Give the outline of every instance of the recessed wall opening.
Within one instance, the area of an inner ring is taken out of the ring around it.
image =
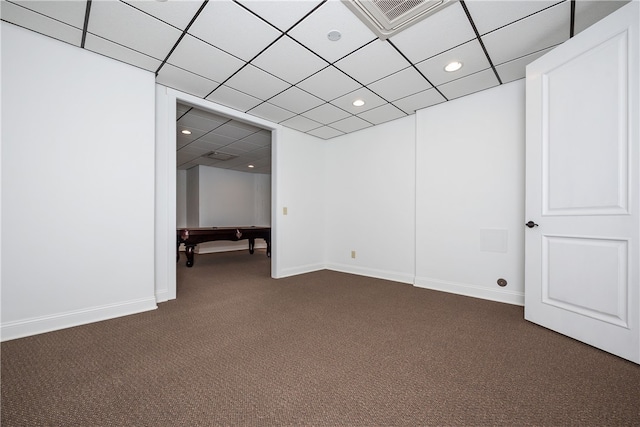
[[[272,130],[251,122],[202,107],[176,98],[175,130],[176,174],[175,196],[176,204],[176,228],[181,229],[209,228],[218,231],[229,228],[250,228],[254,229],[271,228],[271,217],[272,181],[271,176]],[[223,236],[215,237],[222,239],[198,243],[195,247],[192,268],[198,268],[198,256],[205,254],[235,251],[246,253],[247,262],[270,255],[270,244],[263,238],[264,232],[254,239],[249,239],[246,232],[236,241],[234,232],[229,241]],[[185,253],[186,244],[179,244],[179,263],[187,264],[188,258]]]

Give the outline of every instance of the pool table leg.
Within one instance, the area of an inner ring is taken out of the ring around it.
[[[194,263],[194,257],[195,245],[185,245],[185,251],[187,258],[187,264],[186,262],[187,267],[192,267]]]

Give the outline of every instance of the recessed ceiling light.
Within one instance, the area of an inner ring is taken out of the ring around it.
[[[453,72],[459,70],[463,65],[462,63],[457,61],[454,61],[448,64],[444,67],[445,71],[449,72]]]
[[[327,36],[330,41],[337,41],[341,39],[341,35],[340,31],[336,30],[331,30],[327,35]]]
[[[190,135],[191,133],[191,131],[184,129],[186,130],[183,130],[180,132],[186,135]]]
[[[353,101],[353,103],[352,103],[354,106],[359,107],[365,105],[365,101],[361,99],[356,99],[358,100]]]

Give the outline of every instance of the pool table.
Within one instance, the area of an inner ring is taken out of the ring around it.
[[[179,261],[179,250],[180,244],[185,243],[185,251],[187,258],[187,267],[192,267],[194,263],[194,252],[196,244],[212,241],[224,240],[231,241],[238,241],[247,239],[249,242],[249,250],[250,254],[254,254],[255,239],[258,238],[264,239],[267,245],[267,256],[270,257],[271,253],[271,248],[270,244],[271,236],[271,227],[247,226],[240,227],[211,227],[177,228],[177,261]]]

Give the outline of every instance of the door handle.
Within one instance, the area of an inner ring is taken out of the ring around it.
[[[537,224],[532,221],[528,221],[525,225],[530,228],[536,227],[539,225]]]

